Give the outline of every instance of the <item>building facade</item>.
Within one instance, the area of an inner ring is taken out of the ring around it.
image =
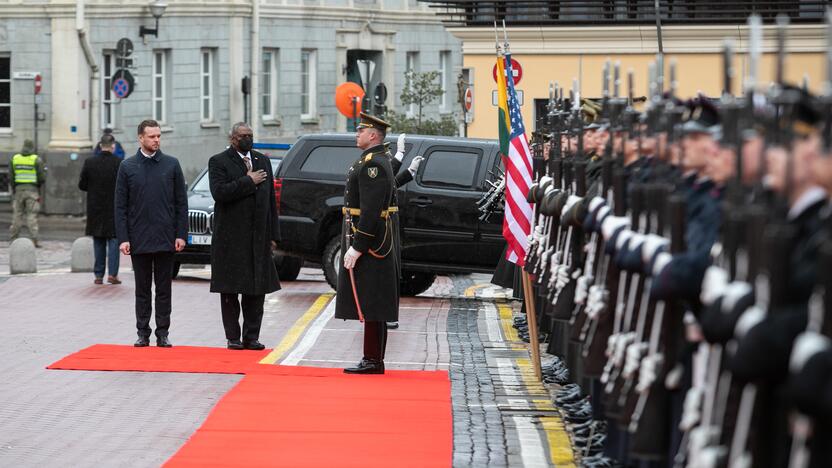
[[[497,138],[497,109],[493,101],[496,85],[493,75],[495,60],[495,22],[506,24],[513,57],[522,67],[522,77],[516,88],[523,94],[521,110],[527,128],[534,129],[533,123],[545,117],[550,84],[554,83],[569,90],[577,80],[582,97],[602,98],[602,70],[606,61],[620,62],[622,95],[627,93],[626,83],[628,71],[633,70],[635,96],[645,96],[648,92],[648,64],[656,59],[659,41],[654,0],[584,0],[580,2],[541,0],[508,1],[474,0],[461,4],[455,1],[427,1],[445,21],[449,31],[463,42],[463,70],[473,88],[474,104],[468,127],[469,137]],[[754,12],[763,19],[762,56],[757,84],[762,89],[774,81],[777,44],[775,20],[779,14],[789,18],[786,37],[785,80],[798,85],[806,81],[813,92],[821,92],[826,77],[825,55],[828,48],[823,14],[831,2],[827,0],[814,0],[771,2],[728,1],[704,4],[695,0],[659,0],[666,77],[671,62],[676,62],[676,78],[678,94],[687,98],[700,92],[713,98],[722,94],[722,49],[726,38],[733,44],[735,75],[732,92],[736,95],[742,91],[750,38],[746,19]],[[499,41],[503,42],[503,30],[500,26]]]
[[[150,7],[163,2],[143,0],[12,0],[0,3],[0,155],[11,155],[21,147],[24,139],[37,138],[37,145],[49,168],[44,208],[47,213],[81,213],[84,199],[75,187],[81,164],[107,126],[130,154],[137,150],[136,128],[141,119],[154,118],[162,123],[162,150],[179,158],[189,181],[205,167],[209,157],[225,148],[231,123],[246,120],[252,124],[257,141],[291,143],[301,134],[329,131],[347,131],[350,123],[335,107],[335,87],[346,81],[360,82],[371,96],[380,82],[389,90],[385,105],[391,110],[406,111],[399,100],[406,70],[442,72],[445,103],[457,101],[456,77],[461,66],[461,42],[446,31],[431,8],[414,0],[170,0],[157,21]],[[129,96],[120,99],[116,91],[124,91],[124,68],[135,83]],[[36,98],[31,71],[42,76],[42,90]],[[450,106],[438,103],[427,111],[434,114],[453,112]],[[123,37],[132,41],[131,54],[117,45]],[[39,118],[35,132],[35,103]]]

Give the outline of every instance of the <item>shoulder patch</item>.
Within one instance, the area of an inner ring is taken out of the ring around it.
[[[378,167],[369,167],[367,173],[368,171],[368,175],[370,178],[374,178],[377,177],[378,173]]]

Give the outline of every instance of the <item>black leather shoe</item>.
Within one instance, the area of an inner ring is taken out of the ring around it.
[[[242,350],[245,348],[240,340],[228,340],[227,343],[227,348],[231,350]]]
[[[252,341],[243,343],[243,347],[246,349],[251,350],[261,350],[265,349],[265,345],[256,340]]]
[[[344,369],[344,373],[351,374],[384,374],[384,365],[383,361],[371,359],[363,359],[356,367],[348,368]]]
[[[398,321],[387,321],[386,324],[387,329],[397,329],[399,328],[399,324]]]
[[[165,337],[158,337],[157,340],[157,347],[167,348],[171,348],[173,346],[172,345],[167,336],[163,336]]]
[[[135,343],[134,342],[134,347],[145,347],[149,346],[149,338],[147,337],[139,337]]]

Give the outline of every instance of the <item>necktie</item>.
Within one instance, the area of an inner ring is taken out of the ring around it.
[[[251,161],[249,156],[246,156],[243,158],[248,172],[251,172],[252,168]]]

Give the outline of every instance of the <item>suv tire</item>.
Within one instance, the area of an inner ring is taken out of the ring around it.
[[[335,236],[327,243],[324,249],[321,263],[323,272],[326,280],[331,287],[335,290],[337,290],[338,280],[338,272],[340,268],[342,259],[341,250],[340,236]]]
[[[280,281],[292,281],[296,280],[303,265],[303,259],[296,257],[288,256],[274,255],[273,259]]]
[[[429,289],[435,280],[437,275],[433,273],[409,271],[406,270],[402,272],[402,279],[400,285],[400,292],[401,296],[415,296]]]

